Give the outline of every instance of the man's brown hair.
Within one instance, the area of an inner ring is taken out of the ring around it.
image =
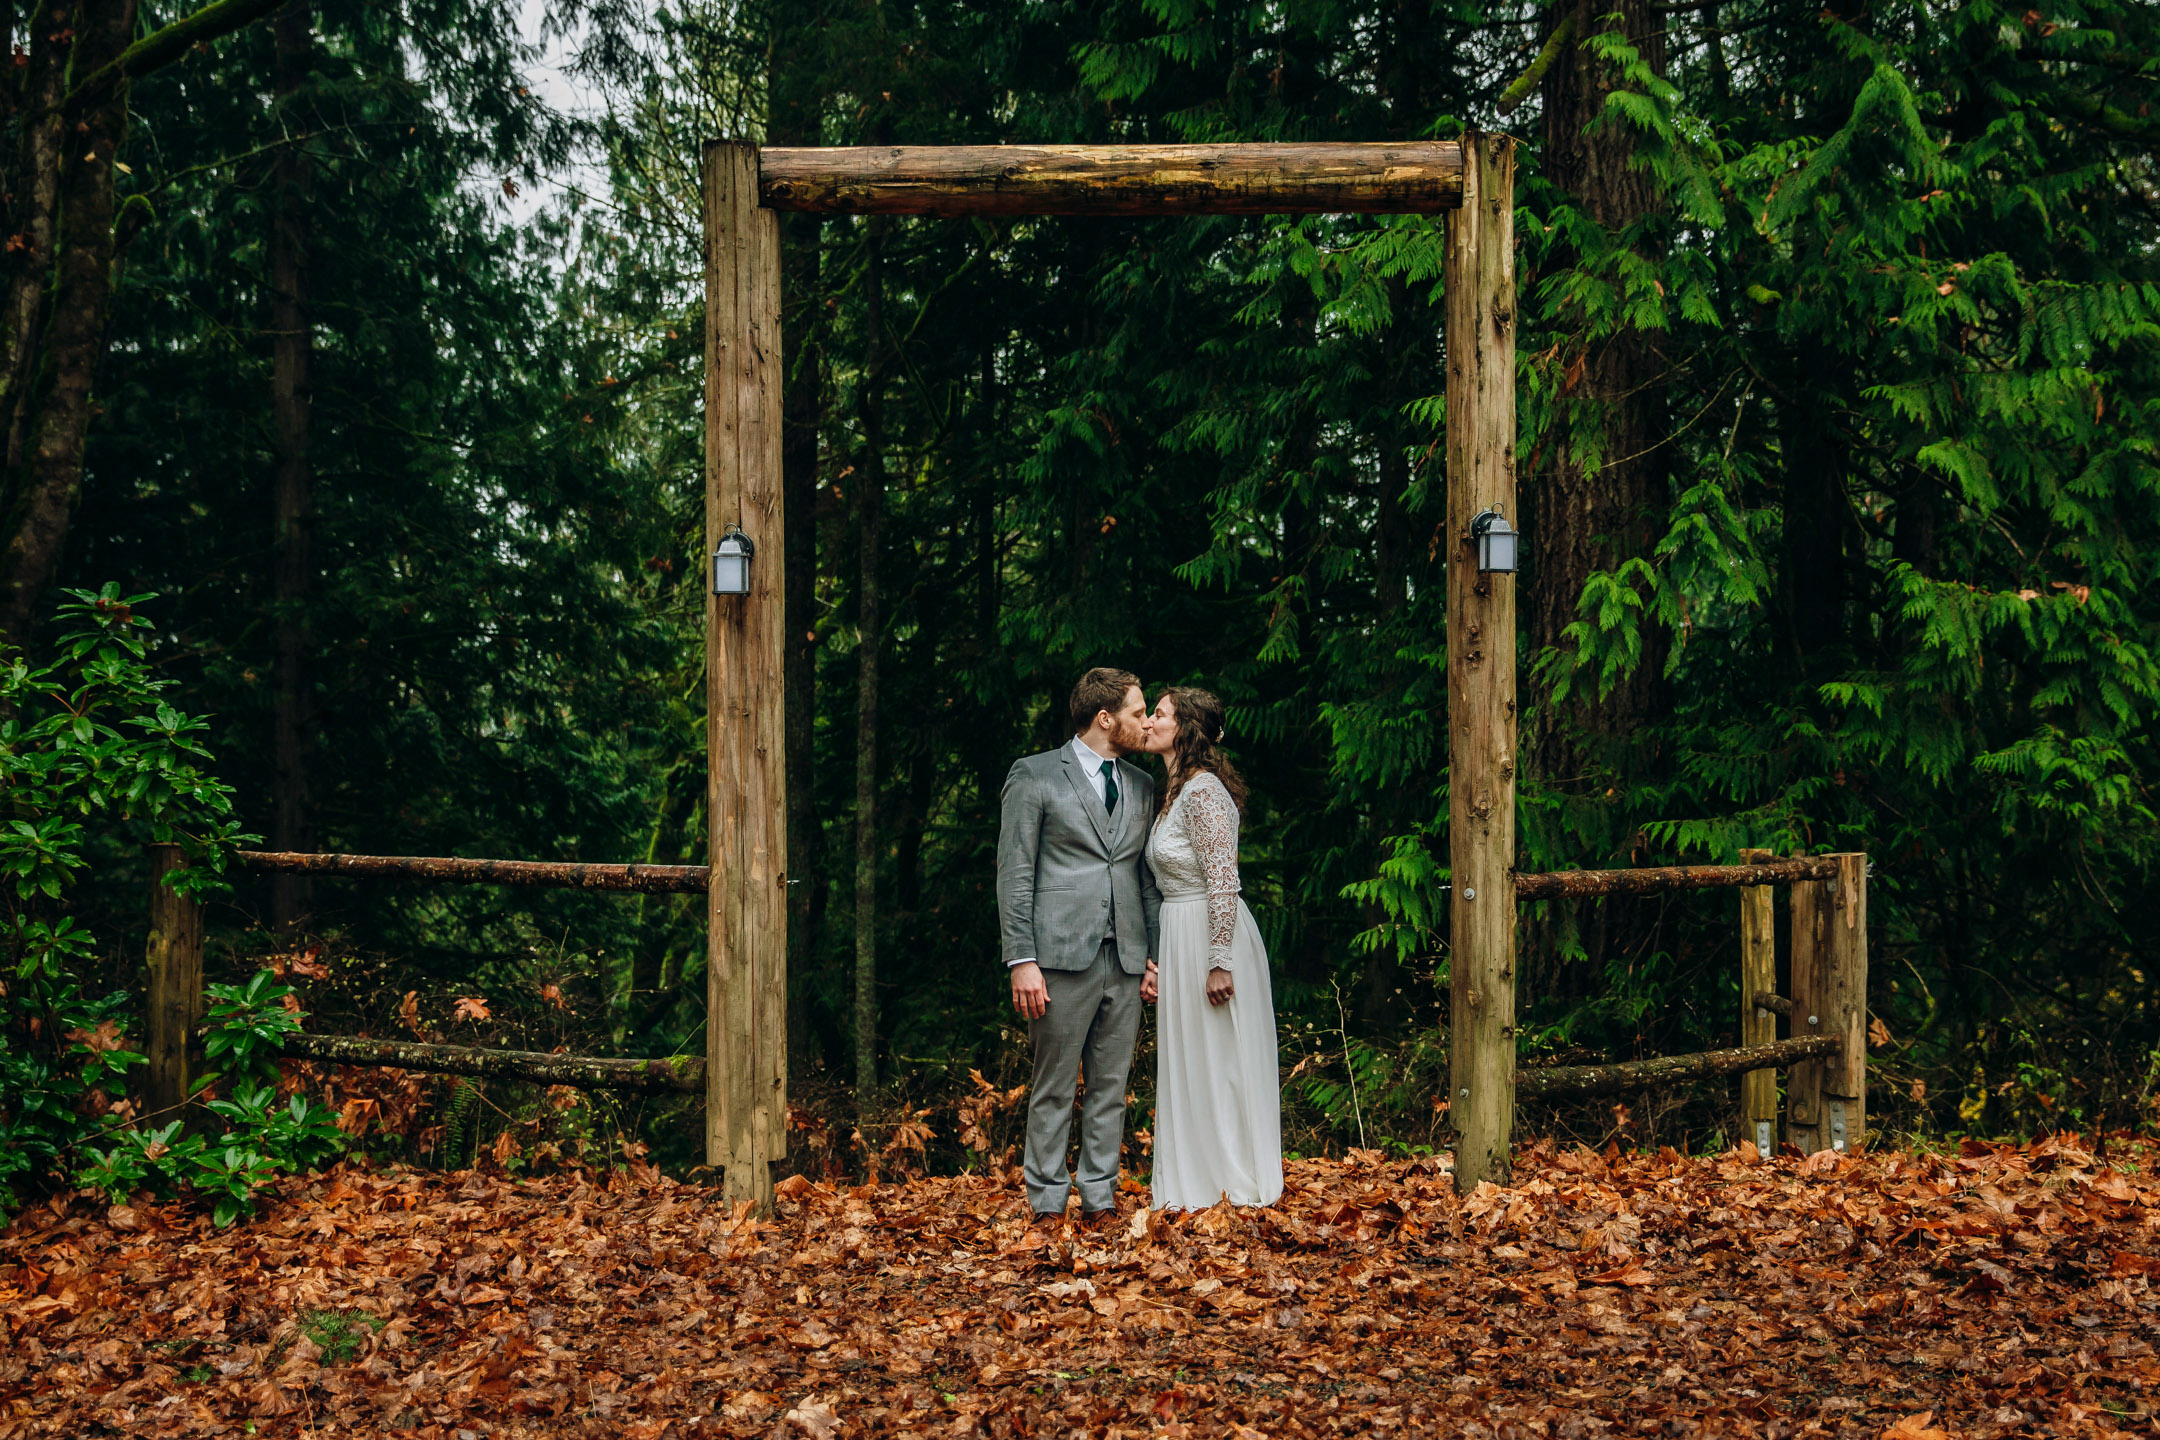
[[[1123,708],[1128,691],[1141,685],[1138,677],[1122,669],[1097,667],[1089,670],[1081,677],[1071,693],[1069,711],[1074,735],[1078,735],[1089,727],[1098,713],[1107,710],[1115,714]]]

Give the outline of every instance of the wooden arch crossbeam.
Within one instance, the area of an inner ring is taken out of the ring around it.
[[[1463,192],[1463,144],[1457,140],[1439,142],[1270,144],[764,148],[758,152],[760,204],[778,210],[833,214],[1162,216],[1208,214],[1435,213],[1460,206]]]
[[[780,210],[828,214],[1173,216],[1329,213],[1444,213],[1447,458],[1450,848],[1456,893],[1476,900],[1451,906],[1453,1016],[1451,1095],[1459,1186],[1506,1178],[1514,1102],[1514,599],[1511,579],[1478,575],[1468,536],[1473,516],[1490,504],[1515,514],[1513,140],[1474,133],[1454,142],[1286,144],[777,148],[713,141],[703,153],[703,214],[706,243],[706,555],[737,525],[754,541],[748,594],[707,595],[708,814],[709,836],[706,1151],[728,1197],[771,1206],[773,1161],[786,1158],[787,855],[783,706],[785,555],[781,441]]]

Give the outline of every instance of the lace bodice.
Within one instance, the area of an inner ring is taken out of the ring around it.
[[[1157,820],[1149,841],[1148,861],[1165,900],[1206,897],[1209,923],[1209,968],[1230,968],[1241,888],[1237,861],[1240,818],[1235,804],[1219,777],[1204,771],[1185,785],[1167,811]]]

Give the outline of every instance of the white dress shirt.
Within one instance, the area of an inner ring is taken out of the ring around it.
[[[1083,738],[1076,736],[1071,742],[1071,746],[1098,802],[1104,801],[1106,796],[1106,777],[1103,771],[1106,759],[1086,744]],[[1036,963],[1035,957],[1027,957],[1008,962],[1008,969],[1019,965]],[[1120,802],[1125,800],[1121,791]],[[1106,763],[1115,765],[1115,760]]]

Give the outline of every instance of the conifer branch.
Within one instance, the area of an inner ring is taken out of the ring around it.
[[[1555,28],[1527,70],[1504,90],[1497,104],[1498,113],[1504,118],[1519,107],[1537,87],[1565,47],[1574,39],[1575,15],[1570,12]]]
[[[128,46],[120,55],[88,76],[67,95],[63,106],[71,112],[106,99],[123,81],[135,79],[173,62],[193,46],[236,31],[278,8],[287,0],[218,0],[157,30]]]

